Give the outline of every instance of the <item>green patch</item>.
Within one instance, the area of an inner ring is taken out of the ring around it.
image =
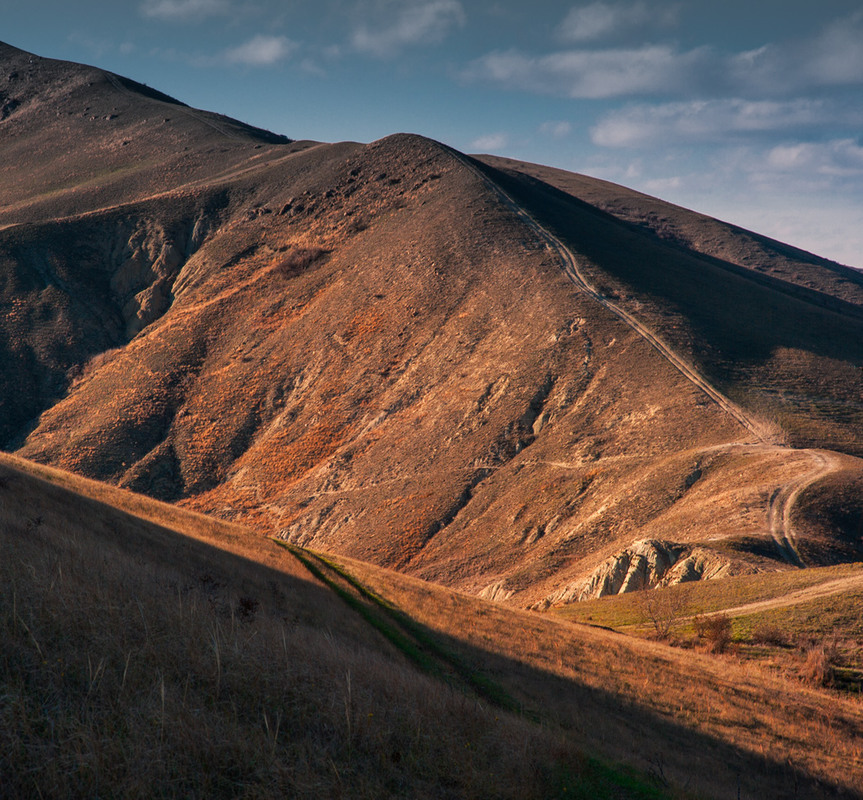
[[[672,602],[675,617],[687,617],[727,610],[750,603],[781,597],[793,591],[821,584],[831,580],[860,574],[863,564],[856,563],[843,565],[757,574],[682,584],[658,590],[652,590],[651,594],[668,597]],[[552,608],[549,612],[569,621],[619,629],[629,629],[634,633],[652,630],[653,626],[641,591],[575,603],[559,608]],[[846,621],[863,636],[863,615],[855,619],[850,611]],[[847,599],[850,595],[842,594],[826,599],[836,604],[837,609],[848,608]],[[772,612],[782,619],[794,609],[809,606],[805,604],[798,606],[789,606]],[[735,622],[735,638],[737,638],[739,622]],[[746,636],[741,627],[740,636]]]
[[[515,699],[489,677],[473,669],[457,654],[446,648],[423,626],[358,581],[334,561],[322,555],[290,545],[275,538],[277,544],[287,549],[317,578],[329,587],[348,605],[356,611],[421,670],[435,677],[452,683],[454,678],[466,688],[483,699],[501,709],[529,716]],[[356,594],[346,590],[325,573],[328,568],[354,589]]]
[[[595,759],[589,759],[584,770],[577,774],[566,770],[559,775],[556,798],[574,798],[578,800],[617,800],[622,797],[631,798],[635,800],[657,800],[673,796],[661,787],[662,779],[658,776],[651,780],[639,775],[634,771],[625,767],[607,765]]]

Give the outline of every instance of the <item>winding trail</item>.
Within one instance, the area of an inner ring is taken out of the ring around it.
[[[509,209],[553,251],[560,257],[565,273],[575,286],[617,317],[643,338],[671,365],[753,435],[757,444],[772,449],[789,450],[767,426],[755,419],[716,388],[691,364],[682,357],[653,330],[620,306],[605,296],[589,281],[580,268],[577,260],[566,244],[538,221],[521,205],[468,158],[457,151],[451,150],[452,155],[479,178],[505,206]],[[792,509],[802,491],[824,477],[840,468],[839,457],[828,451],[807,449],[797,451],[806,454],[814,461],[812,469],[775,489],[768,502],[768,529],[782,558],[790,564],[799,567],[805,566],[798,551],[795,532],[791,520]]]
[[[780,596],[754,601],[736,606],[706,613],[701,616],[709,617],[723,615],[730,617],[740,617],[775,609],[784,608],[809,602],[842,593],[863,590],[863,571],[859,574],[847,576],[826,581],[810,586],[794,590]],[[678,621],[693,620],[692,616],[678,618]]]
[[[755,437],[757,442],[765,444],[779,444],[771,431],[714,387],[697,369],[678,354],[653,330],[601,293],[587,278],[581,270],[576,258],[566,244],[540,223],[502,188],[465,157],[453,150],[456,158],[482,180],[507,207],[553,251],[557,253],[563,263],[563,271],[579,289],[617,317],[642,337],[667,361],[725,411],[735,419]]]
[[[783,556],[788,562],[800,567],[805,566],[798,552],[795,532],[791,518],[793,508],[798,498],[803,491],[814,483],[841,468],[840,457],[829,451],[808,449],[798,451],[806,454],[815,462],[813,468],[797,478],[777,488],[771,496],[768,509],[768,517],[770,533]]]

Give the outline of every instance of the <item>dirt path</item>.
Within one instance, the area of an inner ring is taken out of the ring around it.
[[[598,291],[582,272],[572,251],[557,237],[540,223],[504,190],[461,154],[453,151],[453,155],[484,182],[502,202],[560,257],[565,273],[578,288],[625,323],[643,338],[669,363],[751,433],[759,444],[775,447],[783,447],[775,432],[751,416],[712,385],[696,368],[677,353],[655,331]],[[799,477],[777,488],[771,496],[768,506],[768,528],[782,557],[789,563],[799,566],[804,566],[796,546],[796,537],[791,520],[793,506],[804,489],[841,467],[839,458],[828,451],[814,450],[799,450],[813,458],[813,468]]]
[[[857,590],[863,590],[863,570],[860,574],[843,577],[793,591],[781,596],[753,602],[709,613],[703,616],[714,616],[724,614],[730,617],[739,617],[764,611],[796,605],[842,593]]]
[[[800,450],[814,460],[813,468],[797,478],[777,488],[770,497],[768,512],[769,530],[781,553],[788,562],[798,566],[804,566],[797,549],[797,538],[791,518],[793,508],[801,492],[830,473],[841,468],[840,458],[830,451],[810,450]]]
[[[649,343],[669,363],[756,437],[756,441],[767,444],[777,444],[775,437],[765,426],[753,418],[718,390],[690,364],[677,353],[653,330],[638,320],[624,309],[606,297],[593,286],[582,272],[574,255],[564,243],[540,223],[505,191],[471,163],[460,157],[460,161],[484,181],[510,210],[518,217],[562,259],[564,272],[578,288],[625,323]]]

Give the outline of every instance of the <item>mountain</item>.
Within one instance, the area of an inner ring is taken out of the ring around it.
[[[603,181],[495,157],[470,157],[419,136],[398,134],[370,144],[292,141],[187,107],[146,87],[100,70],[42,59],[4,45],[0,47],[0,365],[0,441],[20,455],[246,525],[296,545],[349,556],[512,605],[538,608],[655,585],[860,559],[863,530],[863,278],[855,270]]]

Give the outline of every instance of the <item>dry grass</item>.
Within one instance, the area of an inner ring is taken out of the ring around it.
[[[863,727],[863,709],[830,691],[807,689],[796,675],[789,681],[732,657],[704,655],[505,608],[352,560],[328,559],[355,584],[401,614],[452,663],[500,689],[526,715],[520,718],[416,672],[370,627],[309,577],[289,552],[236,527],[33,464],[32,469],[152,517],[183,524],[189,539],[102,508],[43,484],[29,489],[9,470],[3,486],[3,577],[14,595],[4,594],[3,631],[10,644],[5,661],[5,714],[17,708],[11,731],[29,731],[27,738],[4,742],[2,753],[23,780],[74,780],[84,794],[92,788],[100,747],[113,748],[109,773],[126,794],[266,794],[276,792],[354,796],[558,796],[562,786],[609,785],[606,796],[650,796],[644,788],[619,789],[627,780],[579,754],[586,752],[649,772],[657,787],[665,781],[705,797],[750,796],[819,796],[833,785],[838,797],[863,792],[863,760],[858,733]],[[44,767],[45,752],[62,753],[63,772]],[[195,543],[195,539],[216,543],[258,563]],[[221,764],[202,776],[196,764]],[[45,491],[59,493],[41,511]],[[583,797],[604,796],[600,790],[583,790]]]
[[[550,615],[524,614],[346,559],[338,558],[345,570],[436,633],[466,658],[484,664],[502,688],[549,723],[564,725],[577,739],[611,759],[629,759],[704,797],[735,797],[739,788],[742,797],[830,796],[827,785],[841,785],[854,797],[863,791],[863,749],[858,732],[863,729],[863,710],[857,701],[806,688],[795,675],[787,680],[731,654],[718,656],[622,636],[609,631],[566,624]],[[820,788],[808,783],[813,775],[821,782]]]
[[[594,796],[647,798],[663,796],[636,779],[585,758],[561,731],[543,729],[419,673],[333,594],[303,571],[290,555],[262,539],[245,546],[274,569],[205,544],[201,538],[231,544],[231,529],[179,511],[176,520],[190,523],[191,538],[3,467],[0,489],[0,635],[5,643],[0,661],[0,770],[3,796],[246,797],[507,797]],[[167,508],[140,498],[151,514]],[[131,503],[135,496],[109,489]]]
[[[667,595],[677,617],[690,616],[699,613],[706,614],[721,611],[745,604],[783,597],[794,591],[861,574],[861,563],[834,566],[761,573],[708,581],[685,583],[659,590],[656,596]],[[635,631],[653,626],[645,608],[645,600],[637,592],[575,603],[552,609],[552,613],[566,620]]]

